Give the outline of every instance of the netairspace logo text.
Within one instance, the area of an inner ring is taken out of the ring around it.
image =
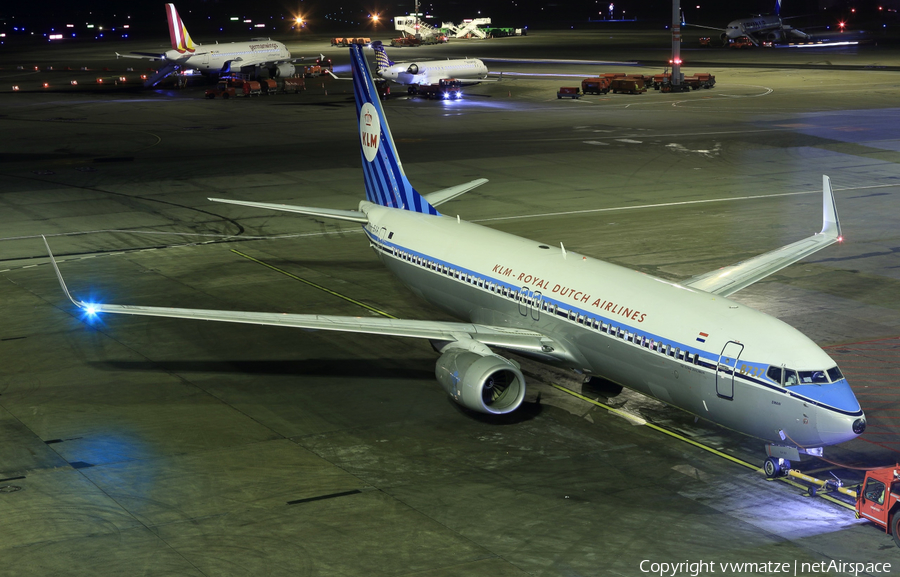
[[[847,562],[836,560],[817,562],[762,562],[722,562],[700,561],[692,562],[688,560],[674,563],[643,560],[640,564],[640,572],[664,577],[675,577],[683,575],[693,577],[709,574],[736,575],[740,574],[761,575],[777,575],[796,576],[802,574],[828,572],[857,576],[861,573],[870,574],[891,573],[891,563],[855,562]]]

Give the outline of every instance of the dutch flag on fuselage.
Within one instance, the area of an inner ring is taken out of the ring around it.
[[[370,69],[364,55],[362,46],[352,44],[350,51],[354,93],[360,134],[361,153],[367,199],[371,202],[384,206],[403,209],[421,213],[435,215],[440,214],[410,184],[402,168],[378,94],[373,82]]]

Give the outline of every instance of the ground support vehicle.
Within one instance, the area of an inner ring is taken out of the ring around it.
[[[582,94],[606,94],[609,92],[610,84],[610,79],[599,77],[597,78],[587,78],[582,81]]]
[[[242,83],[243,95],[246,96],[257,96],[261,95],[261,86],[259,81],[248,80]]]
[[[739,49],[749,48],[753,48],[754,45],[750,38],[746,36],[742,36],[734,39],[730,39],[728,44],[730,48]]]
[[[640,94],[647,91],[644,85],[644,81],[641,79],[633,79],[619,78],[612,80],[610,87],[613,93]]]
[[[317,77],[322,75],[322,67],[319,65],[309,65],[301,68],[302,73],[303,77],[309,78],[312,77]]]
[[[225,99],[234,98],[236,95],[236,91],[232,79],[220,79],[215,88],[210,88],[205,91],[205,97],[209,99],[214,99],[218,97]]]
[[[557,93],[557,98],[560,99],[564,97],[575,99],[580,99],[581,95],[579,87],[560,87]]]
[[[861,489],[856,496],[856,512],[857,518],[864,518],[869,520],[884,529],[886,533],[891,534],[896,545],[900,548],[900,463],[890,467],[884,467],[867,471]]]
[[[700,37],[699,39],[699,43],[701,47],[707,47],[707,48],[711,47],[711,38],[709,37]]]
[[[376,79],[374,82],[377,91],[381,100],[386,100],[390,95],[390,84],[388,80],[382,79]]]
[[[707,89],[712,88],[715,84],[715,76],[708,73],[698,73],[692,76],[685,76],[682,83],[691,87],[691,89],[696,90],[702,88]]]
[[[272,95],[276,94],[278,90],[278,86],[277,82],[273,79],[265,79],[259,81],[261,90],[261,94],[266,95]]]
[[[233,74],[223,75],[219,77],[217,84],[215,88],[207,89],[205,93],[205,97],[211,99],[219,97],[225,99],[244,96],[244,85],[248,80],[249,76],[245,74],[231,73]]]
[[[423,85],[414,85],[409,87],[409,91],[411,95],[416,95],[431,99],[454,100],[460,99],[462,95],[461,88],[461,82],[456,79],[441,79],[437,84]]]
[[[283,92],[289,94],[294,94],[302,92],[305,88],[305,82],[303,78],[299,77],[291,77],[289,78],[285,78],[283,84]]]
[[[419,46],[422,42],[418,39],[413,37],[399,37],[391,40],[391,46],[394,47],[415,46]]]

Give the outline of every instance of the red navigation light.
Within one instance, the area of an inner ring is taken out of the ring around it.
[[[42,84],[42,87],[45,88],[49,88],[49,83],[46,83],[46,82]]]
[[[838,236],[837,241],[838,243],[842,243],[844,239],[843,240],[843,236]]]
[[[842,30],[844,28],[846,24],[846,23],[842,21],[840,23],[839,21],[839,26]]]

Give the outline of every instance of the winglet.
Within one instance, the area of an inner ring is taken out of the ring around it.
[[[840,242],[843,240],[831,183],[830,179],[827,175],[823,175],[823,227],[820,233],[834,237]]]
[[[80,302],[73,298],[68,289],[63,278],[49,246],[48,242],[45,236],[41,235],[48,253],[51,263],[63,291],[72,303],[80,308],[84,308],[84,303]]]

